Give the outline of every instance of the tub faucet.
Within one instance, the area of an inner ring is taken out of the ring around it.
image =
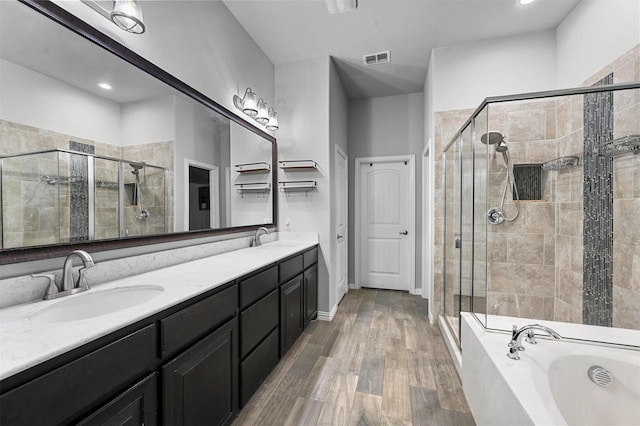
[[[75,250],[70,253],[65,260],[63,268],[63,272],[60,291],[62,292],[83,287],[88,290],[89,286],[84,275],[87,269],[95,266],[92,258],[86,251],[80,250]],[[79,257],[83,262],[84,267],[79,270],[79,275],[78,279],[74,284],[73,277],[73,257]]]
[[[262,231],[264,234],[269,235],[269,230],[265,227],[259,227],[256,231],[256,232],[253,238],[251,246],[260,246],[262,245],[260,237],[261,236],[260,232]]]
[[[556,339],[561,339],[562,337],[555,331],[545,326],[538,324],[530,324],[518,329],[517,325],[513,325],[511,340],[508,345],[509,348],[508,357],[515,360],[520,360],[519,351],[525,350],[521,343],[523,335],[526,335],[525,341],[531,344],[536,344],[535,335],[534,330],[538,330],[543,331]]]

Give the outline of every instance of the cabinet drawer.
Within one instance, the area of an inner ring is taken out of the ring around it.
[[[172,315],[160,321],[161,326],[162,354],[163,358],[172,354],[203,336],[235,315],[237,303],[237,286],[233,285]]]
[[[305,269],[318,262],[318,248],[316,247],[312,249],[308,251],[303,254],[303,265]]]
[[[241,407],[245,405],[270,373],[278,362],[278,330],[273,330],[269,335],[241,364]]]
[[[279,282],[284,283],[298,274],[303,270],[303,255],[299,255],[292,258],[282,262],[278,265],[279,267]]]
[[[239,285],[240,299],[240,307],[243,308],[249,305],[277,288],[278,282],[278,269],[276,265],[247,279],[240,281]]]
[[[102,425],[126,425],[130,426],[139,425],[154,425],[159,424],[157,408],[157,373],[153,373],[127,390],[93,414],[77,424],[77,426]]]
[[[0,396],[0,425],[39,425],[66,424],[119,391],[129,383],[146,372],[151,371],[156,361],[157,346],[155,325],[153,324],[86,355]]]
[[[240,317],[240,346],[241,358],[251,351],[255,346],[259,342],[272,330],[278,325],[278,290],[276,289],[270,294],[247,309],[241,312]]]

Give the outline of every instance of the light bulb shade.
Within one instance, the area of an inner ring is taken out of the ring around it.
[[[257,105],[258,112],[255,118],[256,121],[261,124],[264,125],[269,122],[269,114],[267,104],[260,98]]]
[[[145,26],[143,20],[142,10],[135,0],[116,0],[114,6],[113,10],[110,15],[111,20],[120,28],[126,31],[137,34],[141,34],[145,32]]]
[[[267,130],[274,131],[279,129],[278,119],[277,114],[272,107],[271,109],[270,107],[268,115],[269,119],[267,124],[266,127]]]
[[[243,112],[248,115],[252,117],[256,116],[258,112],[257,105],[257,95],[251,91],[251,88],[247,88],[244,96],[242,102],[243,108]]]

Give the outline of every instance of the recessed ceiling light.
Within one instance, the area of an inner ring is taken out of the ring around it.
[[[112,88],[112,86],[110,84],[106,83],[103,82],[98,84],[99,87],[105,90],[111,90]]]
[[[536,0],[519,0],[519,3],[522,5],[527,5],[534,2]]]
[[[357,0],[325,0],[328,10],[330,14],[335,14],[347,12],[357,9]]]

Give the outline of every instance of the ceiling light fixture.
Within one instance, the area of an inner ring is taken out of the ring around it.
[[[330,14],[337,14],[352,11],[357,9],[357,0],[325,0],[328,10]]]
[[[91,8],[102,16],[111,21],[120,28],[128,32],[136,34],[140,34],[144,33],[146,28],[143,19],[142,9],[135,0],[114,0],[113,10],[108,10],[96,1],[92,0],[81,0],[83,3]]]
[[[103,82],[98,84],[99,87],[105,90],[111,90],[112,88],[113,87],[109,84],[105,82]]]
[[[519,3],[522,5],[527,5],[534,2],[536,0],[519,0]]]
[[[274,107],[268,107],[267,103],[261,98],[258,99],[256,93],[253,92],[251,88],[247,88],[242,98],[237,95],[233,95],[233,100],[234,106],[245,114],[252,118],[261,125],[265,125],[267,130],[273,131],[279,129],[277,114],[273,108]]]

